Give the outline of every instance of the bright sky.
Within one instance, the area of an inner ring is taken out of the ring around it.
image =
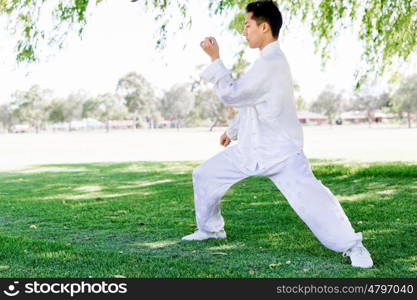
[[[14,38],[1,31],[0,40],[0,102],[7,101],[15,90],[27,89],[34,84],[39,84],[44,88],[49,88],[55,91],[55,95],[65,96],[71,92],[83,89],[93,95],[115,91],[117,80],[132,70],[144,75],[157,90],[164,90],[176,83],[186,82],[199,74],[195,66],[203,64],[208,65],[210,61],[208,57],[199,47],[199,42],[206,36],[215,36],[219,42],[222,59],[229,68],[234,62],[232,49],[239,49],[239,39],[230,34],[226,29],[228,23],[217,17],[210,17],[207,11],[207,1],[199,0],[190,1],[193,24],[191,31],[185,30],[169,37],[167,48],[161,53],[155,51],[156,34],[159,25],[155,22],[151,13],[146,13],[139,4],[125,1],[106,1],[95,10],[85,30],[82,41],[75,35],[70,38],[64,49],[38,64],[27,66],[15,66]],[[281,48],[287,56],[295,81],[299,83],[302,96],[310,103],[326,85],[333,85],[338,90],[350,91],[353,84],[353,74],[360,57],[360,44],[352,33],[347,30],[335,45],[335,53],[324,72],[320,67],[320,58],[313,52],[313,40],[306,26],[291,23],[291,29],[282,33],[280,38]],[[248,49],[245,54],[247,60],[252,62],[259,56],[259,49]],[[49,49],[43,49],[41,53],[50,53]],[[287,16],[283,11],[284,23]],[[186,49],[182,49],[186,41]]]

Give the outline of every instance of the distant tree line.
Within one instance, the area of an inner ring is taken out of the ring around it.
[[[366,114],[369,124],[371,124],[376,111],[381,111],[387,113],[396,113],[399,119],[406,119],[408,127],[412,127],[411,116],[417,114],[417,73],[402,80],[394,91],[386,91],[376,95],[371,92],[371,86],[364,85],[351,96],[348,97],[344,96],[343,92],[334,90],[331,86],[327,86],[318,96],[315,100],[308,104],[305,101],[301,96],[296,97],[296,105],[298,111],[307,110],[320,113],[324,115],[328,118],[329,124],[333,124],[338,119],[343,112],[350,111],[360,111]],[[296,84],[294,88],[296,95],[299,88]]]
[[[158,96],[155,90],[143,76],[134,72],[130,72],[118,80],[117,85],[114,92],[93,96],[82,90],[72,93],[66,97],[56,97],[51,90],[41,88],[39,85],[34,85],[26,91],[16,91],[9,101],[0,101],[0,130],[11,132],[18,123],[28,125],[37,132],[46,129],[49,124],[63,123],[90,118],[98,120],[106,124],[106,129],[110,129],[109,124],[110,120],[133,120],[134,128],[157,128],[162,121],[167,121],[179,128],[183,126],[210,126],[211,131],[215,126],[225,126],[230,118],[236,114],[235,110],[220,103],[210,86],[201,81],[200,77],[191,79],[189,83],[177,84]],[[238,59],[231,72],[235,78],[239,77],[248,63],[242,59]]]
[[[221,103],[210,86],[202,82],[200,78],[192,79],[190,83],[178,84],[165,91],[161,95],[157,95],[151,85],[142,75],[132,72],[119,79],[114,93],[109,93],[93,96],[84,91],[75,92],[63,98],[54,96],[52,91],[35,85],[25,91],[16,91],[9,102],[0,101],[0,127],[4,131],[12,131],[14,126],[18,124],[27,124],[37,132],[46,129],[48,125],[58,123],[71,123],[71,121],[92,118],[104,122],[109,131],[109,120],[133,120],[136,128],[157,128],[163,120],[171,122],[177,127],[209,126],[211,131],[215,126],[225,126],[236,113],[234,109],[226,106]],[[299,94],[299,85],[294,85],[297,110],[308,110],[326,115],[331,125],[343,111],[356,110],[366,112],[371,123],[371,118],[376,110],[398,113],[399,118],[406,117],[409,127],[411,127],[411,115],[417,113],[417,73],[402,80],[397,89],[391,92],[385,92],[379,95],[372,95],[365,86],[352,97],[347,99],[343,94],[328,87],[313,101],[309,105]],[[238,78],[248,64],[245,60],[238,60],[232,69],[233,77]]]

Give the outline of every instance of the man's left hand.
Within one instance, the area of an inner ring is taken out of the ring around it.
[[[231,139],[227,136],[226,131],[225,134],[224,132],[220,138],[220,145],[225,146],[223,147],[227,147],[231,142]]]

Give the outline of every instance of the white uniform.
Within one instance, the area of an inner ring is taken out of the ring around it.
[[[233,184],[249,176],[268,176],[286,198],[291,206],[325,247],[342,253],[362,240],[362,233],[355,233],[339,202],[329,190],[313,174],[309,163],[303,152],[303,132],[296,115],[292,78],[286,58],[277,40],[263,48],[259,57],[248,72],[235,82],[219,58],[208,66],[201,75],[207,81],[213,83],[216,94],[224,104],[239,108],[239,112],[228,128],[227,135],[234,140],[238,139],[238,144],[225,149],[195,169],[193,175],[194,196],[197,225],[200,230],[208,232],[217,232],[223,230],[224,222],[220,212],[220,199]]]

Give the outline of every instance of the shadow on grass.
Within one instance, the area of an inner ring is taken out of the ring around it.
[[[180,237],[195,230],[191,173],[197,162],[150,162],[99,164],[51,165],[40,166],[18,172],[0,173],[0,207],[3,213],[0,219],[1,230],[9,239],[45,242],[45,250],[37,254],[36,259],[55,260],[59,259],[76,260],[81,252],[98,253],[104,257],[112,257],[116,253],[157,264],[172,262],[173,269],[167,272],[168,276],[195,277],[210,277],[219,274],[225,277],[302,277],[379,276],[383,277],[414,276],[417,269],[414,248],[417,241],[415,230],[417,223],[417,165],[401,163],[343,164],[332,164],[328,161],[312,160],[313,172],[339,199],[355,230],[364,233],[365,244],[374,255],[376,267],[370,270],[353,270],[340,255],[322,247],[305,225],[292,210],[282,195],[268,178],[250,177],[234,185],[223,198],[222,205],[228,236],[227,240],[210,240],[202,242],[181,242]],[[161,277],[154,267],[149,266],[148,273],[133,273],[137,276]],[[62,247],[76,247],[76,254],[66,253]],[[62,245],[55,251],[50,245],[55,243]],[[177,271],[180,264],[183,271]]]

